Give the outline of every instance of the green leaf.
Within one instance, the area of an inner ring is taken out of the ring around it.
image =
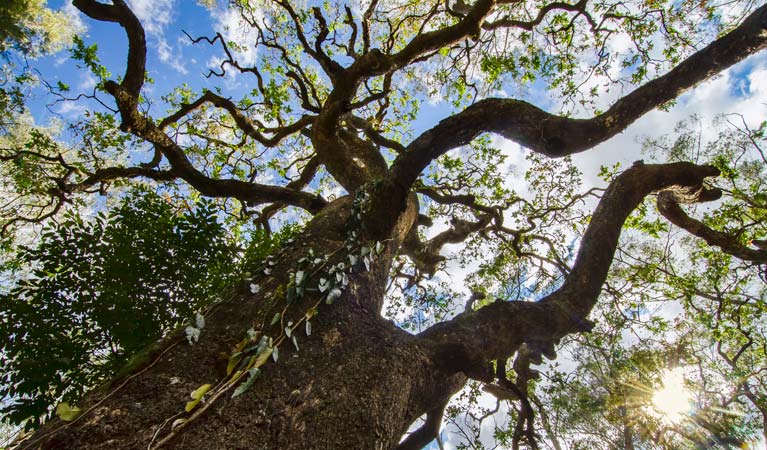
[[[227,375],[231,374],[234,369],[244,357],[243,353],[239,352],[236,352],[229,357],[226,371]]]
[[[77,407],[70,406],[68,402],[62,402],[57,405],[56,410],[56,416],[65,421],[73,421],[82,414],[81,408]]]
[[[211,384],[203,384],[198,388],[191,393],[190,396],[193,399],[186,403],[185,410],[187,412],[192,411],[196,406],[203,398],[205,394],[209,391],[212,386]]]
[[[263,365],[268,359],[271,355],[275,361],[277,360],[274,354],[276,351],[276,347],[268,347],[260,352],[255,358],[253,363],[253,367],[259,367]]]
[[[252,367],[248,372],[248,378],[242,383],[237,387],[233,393],[232,398],[236,397],[247,391],[252,385],[260,373],[260,369],[256,367]]]

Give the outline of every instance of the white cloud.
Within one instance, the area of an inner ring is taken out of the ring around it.
[[[91,91],[95,88],[97,81],[96,77],[90,72],[85,72],[82,76],[81,80],[77,87],[78,91],[83,92]]]
[[[189,72],[182,63],[182,57],[181,52],[174,50],[165,39],[159,37],[157,44],[157,48],[158,55],[161,61],[171,66],[178,72],[182,74],[186,74]]]
[[[150,34],[163,35],[165,28],[173,19],[174,6],[175,0],[127,0],[131,9],[141,22],[144,27],[146,32]]]
[[[710,122],[717,114],[738,112],[743,115],[749,123],[754,123],[764,116],[767,93],[767,55],[758,55],[744,61],[714,78],[702,83],[695,88],[679,97],[676,105],[666,112],[655,110],[642,117],[620,134],[591,150],[574,156],[574,162],[585,172],[584,181],[587,188],[600,183],[596,175],[600,165],[609,165],[619,161],[624,168],[636,160],[646,158],[641,153],[641,145],[639,141],[644,137],[658,137],[672,132],[677,123],[688,118],[693,114],[699,115],[705,124]],[[710,127],[704,127],[704,138],[714,135],[705,136],[706,132],[711,133],[717,131]],[[742,75],[745,69],[748,75]]]
[[[211,16],[214,21],[214,28],[222,34],[226,42],[233,42],[240,43],[243,47],[230,49],[240,65],[244,66],[251,66],[255,65],[257,54],[256,48],[254,44],[257,38],[257,30],[251,27],[242,17],[239,12],[232,8],[224,6],[223,8],[218,8],[210,12]],[[223,57],[223,54],[208,64],[212,67],[218,68]],[[259,22],[263,20],[262,16],[254,18]]]
[[[59,115],[60,114],[65,117],[71,118],[75,118],[83,115],[87,108],[84,104],[79,103],[71,101],[66,101],[60,103],[56,111]]]
[[[141,22],[160,61],[166,64],[181,74],[187,74],[188,71],[183,63],[183,54],[179,46],[171,45],[165,37],[165,32],[168,27],[176,18],[176,0],[127,0],[130,8]]]
[[[69,23],[68,24],[71,29],[75,30],[75,32],[80,33],[87,31],[87,26],[83,19],[83,15],[73,4],[68,2],[60,9],[68,18]]]

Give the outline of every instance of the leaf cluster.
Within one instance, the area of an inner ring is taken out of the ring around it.
[[[60,401],[77,402],[86,390],[106,380],[140,351],[186,320],[224,291],[234,280],[238,249],[217,217],[216,210],[211,202],[202,202],[194,209],[180,212],[158,195],[142,188],[127,194],[116,209],[85,220],[73,213],[67,213],[61,222],[47,225],[37,246],[21,249],[17,256],[16,282],[0,296],[0,358],[2,362],[0,396],[12,400],[3,410],[4,420],[17,424],[26,421],[26,427],[35,427],[50,413],[53,405]]]

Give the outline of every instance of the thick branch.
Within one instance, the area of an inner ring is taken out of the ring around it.
[[[410,43],[394,55],[388,55],[377,49],[367,50],[368,43],[367,22],[370,13],[375,7],[375,1],[371,4],[363,19],[363,30],[364,52],[349,68],[333,72],[332,80],[334,89],[329,95],[313,128],[312,141],[318,154],[322,157],[330,173],[350,192],[366,182],[379,177],[381,170],[386,168],[378,154],[347,147],[339,151],[337,141],[336,130],[342,115],[362,104],[351,104],[361,82],[374,76],[388,74],[413,62],[426,53],[434,51],[465,38],[479,33],[481,24],[494,5],[494,0],[477,0],[469,13],[457,24],[437,30],[418,34]],[[298,34],[299,39],[307,52],[313,52],[305,38]],[[373,95],[362,102],[375,100],[377,96]]]
[[[645,113],[675,98],[685,90],[740,61],[746,57],[767,47],[767,4],[756,10],[738,27],[688,58],[666,74],[644,85],[617,101],[607,112],[590,119],[572,119],[548,113],[526,102],[510,99],[488,99],[477,102],[460,113],[446,119],[414,140],[393,164],[390,182],[393,190],[407,190],[431,161],[449,150],[467,144],[480,134],[486,132],[497,133],[534,151],[553,157],[561,157],[589,149],[619,133]],[[400,192],[398,196],[403,197],[406,192]]]
[[[658,165],[635,165],[616,178],[605,192],[582,239],[573,268],[559,289],[537,302],[513,302],[497,301],[476,311],[465,311],[451,320],[435,325],[419,335],[420,339],[433,346],[436,355],[448,369],[467,372],[492,360],[507,358],[524,342],[543,343],[554,341],[569,333],[589,331],[593,326],[586,318],[596,302],[612,261],[622,226],[629,215],[649,193],[674,186],[699,187],[706,177],[718,175],[718,170],[710,166],[698,166],[688,162]]]
[[[400,51],[390,57],[386,65],[387,72],[406,66],[421,56],[429,52],[438,50],[469,36],[478,36],[482,23],[487,15],[491,12],[495,2],[491,0],[477,0],[462,20],[451,26],[437,30],[419,34],[414,38]]]
[[[710,245],[720,247],[724,252],[743,260],[762,264],[767,262],[767,249],[752,249],[743,245],[733,235],[712,229],[696,219],[689,217],[679,205],[681,203],[689,203],[693,201],[699,201],[714,200],[722,194],[718,191],[707,191],[718,193],[714,197],[701,199],[689,199],[674,191],[665,191],[659,194],[657,203],[659,212],[673,224],[702,239]]]
[[[127,66],[121,84],[125,90],[137,99],[143,85],[146,69],[146,43],[144,29],[135,15],[123,0],[113,0],[113,5],[104,4],[93,0],[73,0],[73,5],[92,19],[118,23],[124,28],[127,35],[129,44]]]

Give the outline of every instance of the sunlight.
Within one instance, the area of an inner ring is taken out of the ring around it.
[[[662,419],[670,423],[677,423],[683,420],[690,408],[690,403],[692,399],[691,393],[685,388],[682,368],[677,367],[664,373],[662,380],[662,388],[655,392],[652,399],[652,404],[656,411],[660,414]]]

